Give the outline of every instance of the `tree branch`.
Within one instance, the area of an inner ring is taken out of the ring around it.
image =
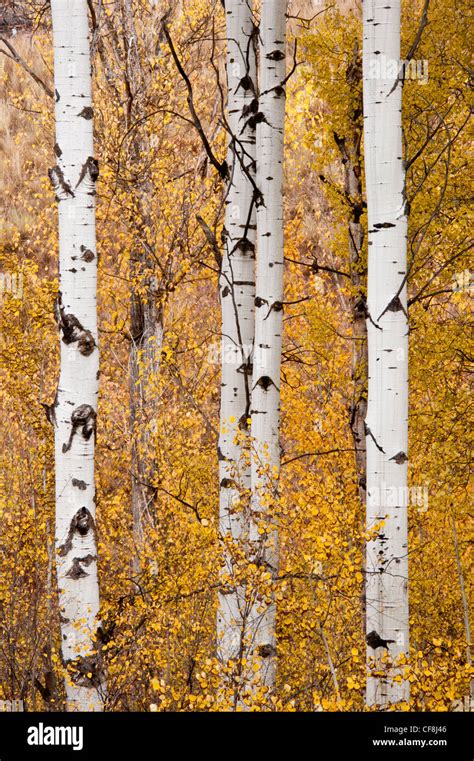
[[[228,165],[226,161],[220,162],[216,157],[210,145],[194,105],[193,92],[191,83],[187,74],[184,69],[178,56],[168,29],[164,23],[163,31],[169,46],[173,58],[178,71],[186,85],[188,93],[187,99],[188,105],[192,118],[194,126],[200,136],[205,150],[211,163],[215,168],[223,180],[227,180],[229,173]]]
[[[21,66],[45,92],[50,98],[54,97],[53,91],[34,71],[22,58],[11,44],[4,36],[0,36],[0,40],[7,48],[10,52],[10,54],[0,48],[0,51],[7,57],[13,60]]]

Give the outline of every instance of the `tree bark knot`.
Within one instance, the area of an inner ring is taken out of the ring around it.
[[[72,480],[72,485],[80,490],[86,490],[87,486],[86,482],[82,480],[74,478]]]
[[[86,537],[91,530],[95,537],[95,522],[89,510],[85,507],[81,507],[74,515],[71,521],[66,540],[59,548],[58,553],[60,557],[65,557],[70,551],[72,547],[74,535],[77,534],[82,538]]]
[[[96,347],[96,343],[92,334],[89,330],[85,329],[75,315],[66,313],[62,303],[62,295],[59,291],[55,307],[56,315],[56,319],[59,327],[63,334],[62,338],[63,342],[67,345],[78,342],[78,351],[84,356],[90,356]]]
[[[78,181],[76,185],[76,190],[82,182],[85,182],[85,186],[89,195],[95,195],[95,184],[99,176],[99,165],[97,160],[93,157],[89,156],[84,164],[83,163]]]
[[[241,87],[245,92],[251,91],[256,95],[256,89],[253,81],[251,76],[247,73],[241,79],[237,87],[236,94]]]
[[[65,453],[70,450],[75,433],[80,429],[84,440],[87,441],[95,434],[96,426],[96,412],[90,405],[82,404],[73,411],[71,417],[71,424],[72,426],[70,436],[67,444],[63,444],[62,452]]]
[[[284,59],[285,58],[285,54],[282,50],[276,49],[275,50],[267,54],[266,57],[267,59],[275,61],[280,61]]]
[[[395,463],[401,465],[408,461],[408,457],[405,452],[400,451],[392,457],[390,459],[391,461],[395,461]]]
[[[78,116],[82,117],[87,120],[91,120],[93,118],[94,114],[93,108],[89,106],[85,106],[80,112]]]
[[[86,556],[80,557],[74,557],[72,563],[71,567],[66,574],[66,576],[74,580],[77,580],[89,576],[89,574],[84,570],[83,566],[89,567],[92,562],[96,560],[96,555],[88,554]]]
[[[254,98],[250,103],[243,106],[242,110],[241,119],[247,119],[247,117],[251,118],[253,114],[254,115],[258,113],[259,102],[258,98]],[[248,125],[249,123],[247,120],[246,124]]]
[[[238,250],[244,255],[250,253],[254,258],[255,254],[255,244],[246,237],[241,237],[237,242],[235,246],[234,250]]]
[[[83,256],[79,257],[87,263],[89,263],[95,259],[95,254],[89,249],[83,245],[81,245],[80,248],[82,255]]]
[[[396,641],[392,639],[384,639],[380,636],[376,630],[372,630],[366,637],[366,641],[368,646],[375,650],[380,647],[390,650],[389,649],[388,645],[393,643]]]
[[[247,120],[244,125],[241,131],[241,135],[247,127],[252,130],[256,130],[257,125],[264,122],[268,125],[268,122],[263,112],[262,111],[258,111],[252,114]]]
[[[55,198],[58,203],[70,197],[76,197],[69,183],[65,179],[63,171],[59,165],[56,165],[48,170],[48,175],[55,194]]]
[[[268,391],[271,386],[274,386],[277,391],[279,389],[278,388],[272,379],[268,376],[261,376],[257,381],[255,384],[254,389],[257,385],[265,391]]]

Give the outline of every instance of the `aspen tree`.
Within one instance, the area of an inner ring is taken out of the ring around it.
[[[368,216],[368,406],[366,422],[367,468],[367,530],[370,535],[366,556],[366,609],[368,676],[366,700],[368,705],[386,706],[409,699],[409,687],[395,661],[407,655],[409,642],[407,515],[408,383],[408,329],[406,284],[407,264],[406,259],[407,211],[405,197],[405,175],[402,154],[402,134],[401,109],[402,79],[399,75],[400,45],[400,1],[396,0],[387,5],[376,0],[364,0],[363,16],[364,137]]]
[[[219,597],[218,624],[218,652],[220,660],[226,665],[231,659],[239,671],[244,653],[248,612],[244,585],[235,580],[235,569],[245,550],[246,522],[248,511],[245,507],[251,484],[248,438],[251,393],[254,328],[256,221],[255,151],[255,116],[257,105],[256,34],[250,1],[246,0],[229,0],[225,7],[227,34],[227,83],[228,89],[227,118],[229,133],[228,157],[229,177],[227,188],[223,254],[219,285],[221,302],[222,332],[221,354],[222,370],[219,448],[220,510],[220,530],[223,542],[225,560]]]
[[[52,0],[56,137],[55,151],[56,163],[49,173],[56,195],[59,213],[59,293],[57,303],[57,319],[60,332],[60,374],[56,400],[50,411],[55,430],[56,493],[56,561],[61,619],[61,646],[64,663],[67,667],[66,688],[68,710],[101,710],[105,686],[103,671],[95,639],[98,628],[99,597],[95,511],[94,459],[97,405],[99,385],[99,358],[96,303],[97,263],[95,228],[95,186],[98,176],[98,164],[93,154],[93,117],[87,0]]]
[[[259,108],[257,116],[257,186],[260,194],[257,206],[257,252],[255,314],[255,339],[251,403],[252,465],[252,521],[250,539],[254,562],[263,575],[262,581],[274,584],[278,571],[278,539],[273,514],[276,502],[280,461],[279,425],[280,421],[280,376],[282,341],[284,242],[283,219],[283,167],[286,57],[285,44],[286,20],[286,0],[262,0],[259,37],[260,43],[260,57]],[[273,591],[269,591],[267,599],[255,604],[252,611],[250,626],[252,633],[253,651],[260,669],[259,682],[272,689],[275,681],[276,669],[275,605]]]
[[[154,387],[159,373],[164,334],[163,316],[163,305],[165,298],[156,262],[155,243],[152,236],[153,225],[149,199],[153,196],[153,185],[140,163],[151,151],[150,137],[136,129],[129,150],[130,160],[136,168],[140,179],[132,185],[135,210],[135,236],[130,256],[131,301],[130,306],[130,401],[132,444],[132,500],[133,532],[136,550],[133,566],[136,572],[140,571],[145,527],[153,515],[156,490],[150,482],[155,475],[156,463],[153,454],[152,438],[156,428],[156,417],[158,413],[158,401]],[[140,58],[139,42],[131,0],[122,0],[120,9],[126,52],[126,62],[123,74],[126,85],[127,99],[127,114],[126,129],[139,122],[146,110],[146,102],[150,76]],[[154,3],[154,11],[160,16],[164,10],[164,3]]]

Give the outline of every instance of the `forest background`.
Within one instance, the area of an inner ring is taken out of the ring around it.
[[[106,711],[212,711],[230,707],[234,692],[222,690],[223,666],[215,656],[215,622],[220,569],[218,456],[220,371],[219,248],[223,218],[223,183],[190,120],[188,88],[176,68],[163,28],[163,16],[192,86],[194,103],[214,155],[224,160],[227,134],[222,125],[222,84],[225,80],[225,21],[221,2],[213,1],[133,2],[138,49],[147,84],[138,97],[130,81],[119,1],[91,3],[95,152],[100,164],[97,200],[98,305],[101,368],[96,457],[98,556],[104,641],[101,648],[107,674]],[[346,194],[342,140],[356,147],[362,127],[360,74],[352,76],[363,43],[359,3],[291,2],[288,11],[288,59],[298,63],[287,84],[285,150],[285,303],[281,393],[280,564],[275,593],[277,606],[278,676],[274,692],[245,692],[246,705],[254,710],[363,710],[366,667],[363,613],[365,523],[351,422],[361,380],[354,371],[354,309],[365,279],[366,239],[356,268],[351,264],[348,224],[355,200]],[[430,0],[428,21],[417,44],[418,75],[406,80],[403,93],[403,120],[410,208],[408,250],[412,263],[408,284],[410,339],[409,483],[414,497],[409,507],[410,585],[410,700],[406,710],[452,710],[468,697],[472,672],[469,633],[473,556],[472,507],[469,501],[472,407],[469,391],[471,274],[469,269],[468,86],[471,81],[468,38],[469,12],[465,0]],[[47,172],[53,163],[54,131],[52,37],[47,3],[5,3],[0,48],[1,106],[0,117],[2,234],[1,238],[0,387],[2,418],[0,429],[0,700],[23,700],[27,710],[58,710],[64,699],[54,555],[54,450],[52,428],[43,408],[53,403],[58,375],[58,331],[53,309],[57,293],[57,211]],[[146,392],[151,400],[134,420],[130,365],[134,345],[130,294],[146,305],[151,279],[162,330],[159,365]],[[132,501],[133,448],[140,445],[145,430],[153,461],[153,502],[138,565]],[[402,50],[406,55],[417,38],[425,2],[406,0],[402,4]],[[137,236],[151,251],[145,270],[136,267]],[[367,225],[361,196],[361,224]]]

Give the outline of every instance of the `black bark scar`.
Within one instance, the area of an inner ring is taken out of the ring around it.
[[[88,441],[95,432],[96,428],[96,413],[90,405],[82,404],[73,411],[71,417],[71,424],[72,426],[70,436],[67,444],[63,444],[62,451],[65,453],[70,450],[73,438],[78,429],[82,429],[82,436],[85,441]]]
[[[95,182],[97,181],[99,174],[99,165],[97,160],[93,157],[89,156],[84,164],[83,163],[78,181],[76,185],[76,188],[81,184],[86,177],[88,178],[91,185],[94,189]]]
[[[48,170],[48,175],[55,193],[56,200],[59,202],[66,199],[68,196],[73,197],[75,195],[69,183],[65,179],[63,171],[59,165],[56,165]]]
[[[87,120],[91,120],[93,117],[94,113],[93,108],[89,106],[85,106],[78,115],[78,116],[82,117]]]
[[[89,567],[93,561],[96,560],[96,555],[89,554],[83,557],[74,557],[72,563],[71,567],[66,574],[66,576],[74,580],[81,578],[87,577],[89,574],[84,570],[83,566]]]
[[[268,389],[273,385],[278,391],[278,388],[272,379],[268,376],[261,376],[256,382],[254,388],[257,386],[261,387],[264,391],[268,391]]]
[[[385,454],[385,452],[381,446],[379,445],[369,427],[364,422],[365,434],[366,436],[370,436],[378,450],[384,454]]]
[[[91,531],[95,534],[95,524],[92,515],[86,507],[82,507],[76,512],[71,521],[66,540],[59,548],[58,553],[60,557],[65,557],[72,548],[73,537],[75,533],[82,537],[86,537],[89,531]]]
[[[72,343],[78,342],[78,350],[84,356],[90,356],[96,346],[94,338],[91,332],[83,327],[79,320],[72,314],[66,314],[62,302],[62,295],[59,291],[55,307],[57,323],[62,331],[63,335],[62,339],[64,343],[68,345]]]

